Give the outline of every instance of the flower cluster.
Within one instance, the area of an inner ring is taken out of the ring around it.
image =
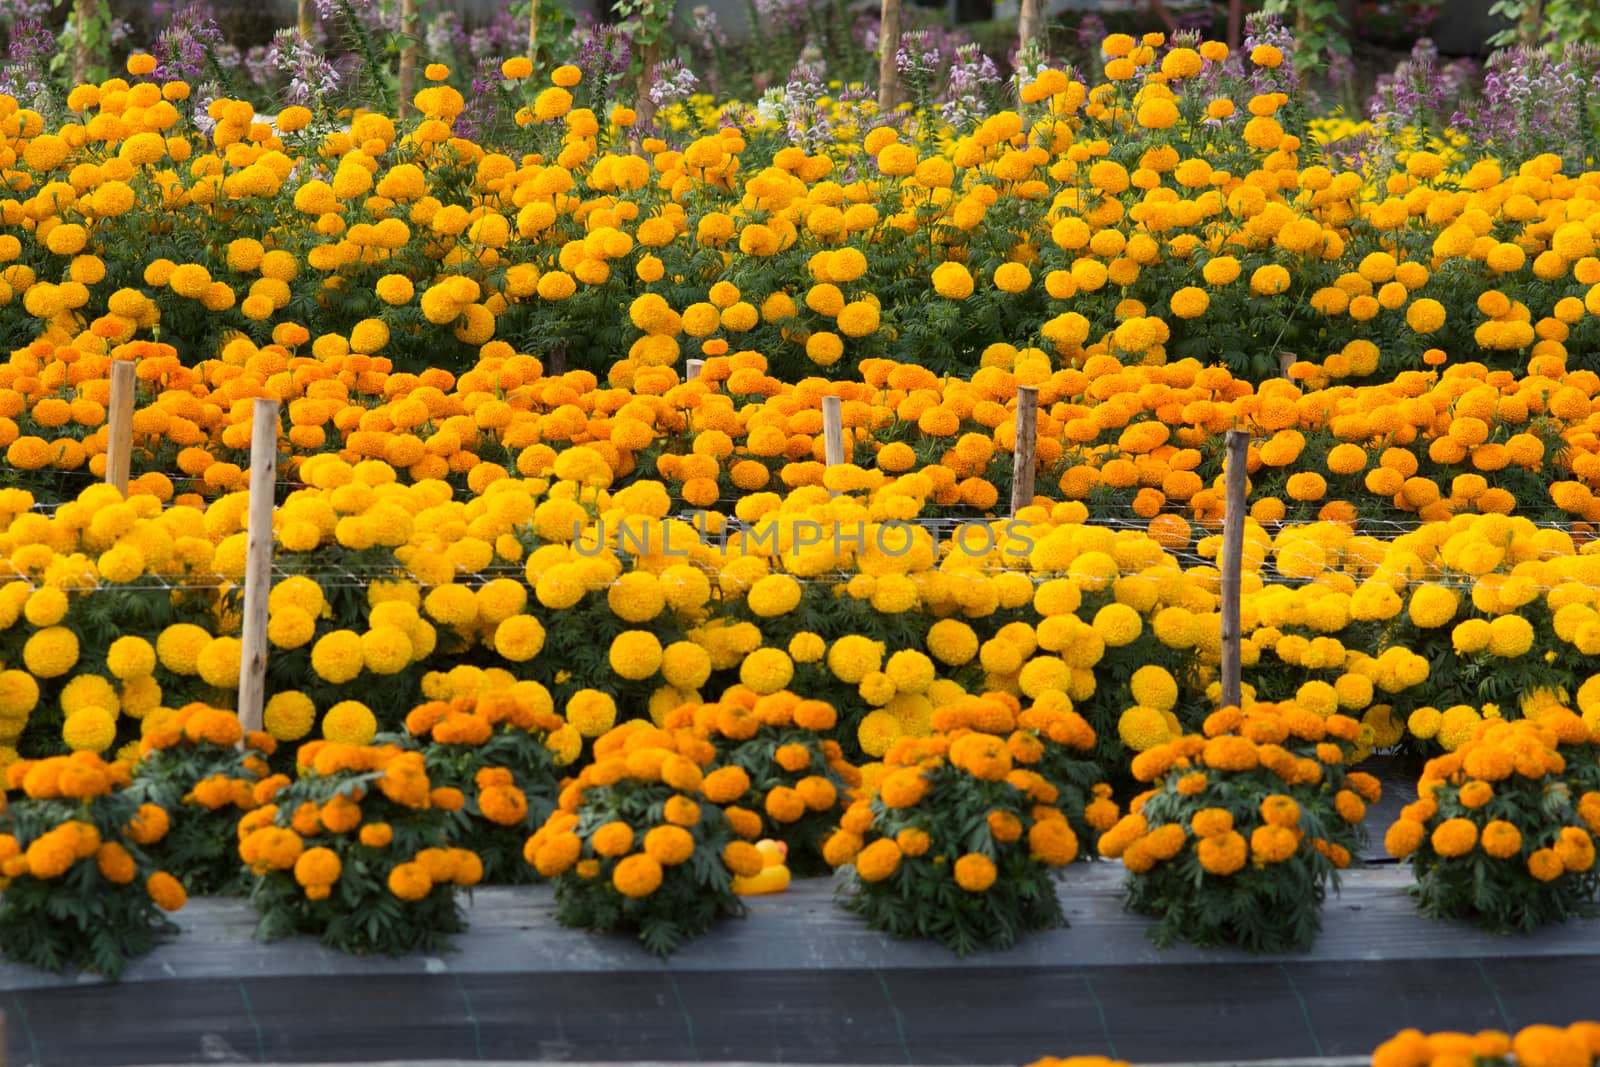
[[[840,744],[824,736],[836,723],[836,710],[820,700],[804,700],[787,689],[759,697],[752,691],[732,691],[722,703],[686,704],[666,715],[666,729],[690,729],[715,745],[717,769],[735,768],[744,775],[722,773],[705,799],[722,806],[724,814],[741,838],[781,840],[786,846],[786,864],[799,876],[821,875],[831,869],[822,856],[823,841],[838,821],[846,790],[860,785],[860,773],[843,759]]]
[[[1083,847],[1073,822],[1103,830],[1117,818],[1107,787],[1096,787],[1087,806],[1083,790],[1060,787],[1044,774],[1052,724],[1089,734],[1076,748],[1093,746],[1092,730],[1075,713],[1022,707],[1006,694],[987,694],[941,709],[933,736],[897,740],[885,756],[869,794],[853,801],[824,847],[823,857],[834,866],[852,865],[855,874],[843,905],[875,927],[901,937],[915,936],[939,940],[961,956],[984,946],[1008,947],[1028,930],[1065,924],[1052,873],[1078,858]]]
[[[1143,751],[1131,765],[1135,778],[1154,787],[1132,801],[1129,814],[1099,840],[1100,854],[1121,860],[1129,872],[1124,891],[1127,907],[1158,918],[1150,937],[1163,946],[1184,938],[1200,945],[1237,945],[1256,952],[1308,947],[1320,928],[1322,904],[1327,886],[1365,840],[1362,825],[1368,805],[1380,797],[1377,779],[1345,767],[1357,746],[1361,726],[1355,719],[1337,713],[1324,716],[1290,703],[1260,703],[1244,709],[1224,708],[1207,717],[1202,734],[1186,735]]]
[[[272,773],[267,761],[276,753],[277,742],[264,732],[246,736],[235,713],[194,703],[173,711],[159,710],[142,720],[143,735],[133,788],[137,797],[170,813],[170,833],[150,849],[166,869],[172,871],[192,894],[242,894],[247,886],[246,871],[232,842],[240,815],[256,808],[272,786],[262,784]]]
[[[1556,1064],[1587,1067],[1600,1057],[1600,1022],[1574,1022],[1565,1028],[1542,1024],[1525,1027],[1514,1035],[1497,1031],[1482,1031],[1472,1034],[1457,1032],[1426,1034],[1414,1029],[1405,1030],[1382,1044],[1372,1054],[1372,1067],[1440,1067],[1466,1059],[1486,1067],[1548,1067]]]
[[[665,957],[682,943],[709,930],[719,917],[744,913],[731,885],[733,876],[756,876],[764,867],[763,857],[748,839],[759,835],[760,823],[743,827],[729,818],[715,798],[740,797],[750,788],[749,774],[736,765],[707,770],[717,756],[716,746],[686,727],[667,731],[636,719],[610,730],[594,744],[595,761],[563,787],[558,810],[526,841],[525,856],[541,876],[555,880],[557,919],[565,925],[598,930],[635,929],[645,949]]]
[[[560,785],[558,767],[576,759],[582,741],[575,730],[552,711],[547,691],[531,680],[504,684],[502,680],[484,676],[472,694],[431,701],[414,708],[406,717],[406,732],[427,746],[424,751],[430,778],[436,785],[461,791],[466,804],[452,815],[451,840],[469,845],[482,861],[485,883],[498,884],[527,881],[533,873],[522,857],[527,836],[554,811]]]
[[[347,953],[398,955],[414,951],[438,951],[448,935],[464,928],[457,889],[478,884],[485,870],[477,853],[449,844],[449,816],[466,802],[461,790],[431,783],[422,753],[391,746],[361,746],[336,742],[311,742],[298,749],[298,779],[277,776],[262,783],[261,806],[243,816],[238,823],[238,855],[257,877],[250,899],[260,916],[259,934],[267,940],[308,933]]]
[[[1410,863],[1417,881],[1410,890],[1422,913],[1432,918],[1468,918],[1498,932],[1527,931],[1592,909],[1600,881],[1595,869],[1595,835],[1600,833],[1600,770],[1596,769],[1597,736],[1572,710],[1551,706],[1532,718],[1512,722],[1486,721],[1473,727],[1467,742],[1428,763],[1418,785],[1419,799],[1406,807],[1385,834],[1388,853]]]
[[[130,789],[131,771],[126,762],[107,763],[91,752],[13,763],[6,771],[5,788],[20,793],[0,813],[0,941],[8,957],[53,971],[81,967],[115,979],[130,959],[149,952],[176,929],[162,914],[180,909],[188,899],[184,887],[173,875],[156,867],[150,850],[165,838],[171,825],[166,809],[138,801]]]

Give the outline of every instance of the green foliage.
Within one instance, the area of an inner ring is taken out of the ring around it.
[[[1291,14],[1296,46],[1295,63],[1302,68],[1313,68],[1322,64],[1324,56],[1330,52],[1346,56],[1350,55],[1349,31],[1340,12],[1340,0],[1267,0],[1262,9],[1265,13],[1283,16]]]
[[[317,936],[324,945],[354,955],[402,955],[414,952],[440,952],[449,948],[448,936],[466,928],[457,886],[474,884],[482,872],[474,857],[465,861],[455,849],[448,849],[449,812],[437,807],[397,789],[395,799],[386,793],[383,780],[395,770],[396,760],[387,760],[377,772],[355,769],[373,763],[357,756],[324,776],[306,768],[301,778],[277,793],[274,823],[280,830],[297,826],[296,815],[304,805],[323,807],[338,796],[358,802],[362,823],[387,823],[393,838],[381,844],[365,844],[355,830],[305,835],[304,848],[331,848],[340,860],[340,871],[327,896],[319,899],[300,884],[293,868],[275,868],[262,861],[250,900],[259,916],[257,935],[267,941],[302,934]],[[391,887],[391,874],[400,865],[419,865],[439,875],[420,899],[402,899]],[[358,753],[376,753],[383,759],[383,750],[361,749]],[[250,838],[240,844],[243,853]]]
[[[1559,46],[1592,42],[1600,32],[1600,11],[1588,0],[1495,0],[1489,10],[1490,14],[1507,20],[1511,23],[1490,38],[1490,43],[1497,47],[1505,47],[1519,43],[1532,44],[1541,41],[1549,41]]]
[[[695,842],[692,854],[682,863],[661,866],[660,886],[642,895],[625,895],[612,878],[619,865],[649,855],[648,846],[640,847],[650,830],[664,824],[666,804],[678,791],[664,782],[624,778],[611,784],[585,788],[573,830],[584,843],[583,860],[554,878],[557,921],[566,926],[601,931],[636,930],[643,948],[657,956],[667,957],[684,943],[709,931],[719,918],[743,916],[744,903],[731,891],[732,875],[723,859],[723,850],[737,838],[720,806],[701,802],[699,821],[685,828]],[[600,857],[590,843],[595,831],[612,822],[624,822],[634,831],[635,849],[626,857]]]
[[[148,953],[178,930],[153,902],[145,883],[156,867],[147,852],[123,833],[140,806],[134,791],[123,789],[85,799],[15,797],[0,815],[0,853],[7,853],[7,878],[0,896],[0,951],[11,959],[54,972],[78,967],[116,980],[130,960]],[[23,857],[36,840],[71,823],[88,824],[91,843],[116,843],[126,850],[133,864],[132,878],[120,884],[101,874],[93,847],[73,861],[58,878],[35,877]]]
[[[1453,753],[1429,762],[1418,788],[1423,799],[1406,809],[1389,832],[1390,852],[1405,853],[1409,836],[1420,842],[1407,858],[1416,880],[1408,891],[1423,915],[1435,919],[1466,919],[1496,933],[1527,933],[1541,926],[1599,913],[1600,873],[1595,870],[1593,833],[1600,829],[1600,750],[1591,742],[1555,745],[1550,723],[1561,722],[1562,738],[1573,739],[1588,734],[1581,720],[1569,712],[1557,711],[1539,727],[1528,721],[1494,727]],[[1451,842],[1452,835],[1472,838],[1465,853]],[[1486,831],[1499,833],[1492,844]]]
[[[161,866],[175,875],[193,895],[241,896],[248,892],[247,872],[237,853],[237,825],[243,810],[254,806],[253,798],[241,805],[260,775],[246,763],[260,761],[231,746],[184,742],[148,753],[138,762],[131,794],[170,812],[171,828],[163,841],[148,847]],[[200,789],[215,806],[204,804],[195,794],[203,781],[209,783]]]
[[[115,887],[100,876],[92,859],[79,861],[62,878],[48,881],[25,877],[15,879],[0,896],[0,945],[8,958],[56,973],[71,968],[81,968],[115,980],[131,960],[148,953],[177,932],[177,927],[153,904],[140,881]]]
[[[1365,799],[1376,799],[1378,783],[1369,776],[1351,776],[1343,761],[1353,750],[1354,721],[1338,715],[1327,721],[1346,736],[1335,741],[1316,715],[1297,709],[1268,725],[1278,713],[1265,708],[1243,727],[1244,737],[1221,738],[1234,749],[1261,753],[1243,770],[1218,756],[1231,770],[1207,765],[1205,741],[1192,736],[1145,752],[1135,761],[1134,774],[1146,781],[1154,775],[1154,793],[1102,840],[1102,850],[1122,857],[1130,872],[1124,884],[1125,907],[1158,920],[1147,933],[1162,948],[1184,940],[1203,947],[1234,946],[1258,953],[1308,949],[1321,927],[1322,905],[1330,882],[1337,890],[1337,873],[1364,844]],[[1226,839],[1242,865],[1202,862],[1202,843],[1209,836],[1220,852]],[[1282,857],[1271,852],[1272,844],[1257,837],[1277,833],[1282,826],[1294,834],[1293,850]],[[1293,802],[1294,819],[1283,819],[1284,797]],[[1275,736],[1286,755],[1272,754],[1267,746]],[[1304,776],[1308,766],[1317,767],[1315,781]],[[1258,751],[1251,735],[1266,741]],[[1279,760],[1272,768],[1257,760]]]
[[[935,939],[960,957],[984,948],[1003,949],[1014,945],[1026,931],[1066,926],[1051,867],[1030,853],[1025,832],[1034,825],[1033,797],[1009,782],[982,780],[948,763],[922,771],[928,787],[924,801],[907,807],[890,807],[881,793],[872,798],[868,848],[891,846],[900,857],[885,877],[869,855],[857,854],[854,875],[839,890],[840,906],[864,919],[870,927],[900,938]],[[958,859],[970,855],[983,856],[995,865],[995,879],[987,889],[975,892],[958,885],[954,872]],[[1021,840],[1003,841],[996,837],[989,817],[997,812],[1016,820],[1025,829]],[[927,834],[928,845],[922,853],[910,856],[899,843],[906,832]],[[893,773],[916,773],[908,768]]]

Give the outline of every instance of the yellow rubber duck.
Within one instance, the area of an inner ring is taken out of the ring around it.
[[[764,867],[758,874],[748,877],[733,877],[732,888],[736,894],[747,896],[774,894],[786,890],[790,883],[791,874],[786,865],[787,845],[783,842],[770,839],[764,839],[756,843],[757,850],[763,855]]]

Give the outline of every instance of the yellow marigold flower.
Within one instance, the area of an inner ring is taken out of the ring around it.
[[[1269,68],[1277,68],[1283,61],[1283,55],[1281,51],[1272,45],[1261,44],[1251,50],[1250,56],[1251,62],[1258,66]]]
[[[69,714],[64,721],[62,729],[62,739],[70,750],[99,753],[108,750],[116,739],[116,719],[105,708],[90,706]]]
[[[599,737],[615,725],[617,710],[614,700],[606,693],[593,689],[582,689],[572,695],[567,704],[565,714],[567,720],[583,737],[592,738]]]
[[[934,269],[932,276],[932,281],[935,291],[941,296],[951,299],[961,300],[971,296],[974,288],[972,276],[964,265],[952,262],[946,262]]]
[[[347,700],[334,705],[324,716],[322,724],[323,737],[329,741],[357,745],[369,744],[377,731],[376,715],[366,705],[354,700]]]

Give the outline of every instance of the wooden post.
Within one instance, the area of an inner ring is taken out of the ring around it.
[[[268,606],[274,550],[274,517],[279,403],[274,399],[258,398],[254,401],[249,488],[246,571],[243,616],[242,649],[238,707],[240,721],[246,731],[262,729],[268,644]]]
[[[108,429],[106,483],[116,486],[126,499],[128,491],[131,462],[132,426],[136,389],[136,370],[133,360],[119,359],[113,361],[111,372],[111,390]]]
[[[96,18],[95,0],[76,0],[74,7],[74,19],[77,36],[71,67],[71,81],[74,86],[86,83],[91,62],[90,46],[86,36],[88,24]]]
[[[1042,23],[1040,0],[1021,0],[1019,8],[1018,35],[1019,50],[1025,54],[1037,51],[1042,52],[1042,44],[1039,40]]]
[[[1228,39],[1227,43],[1231,51],[1236,52],[1241,47],[1243,27],[1243,0],[1229,0],[1229,6],[1227,26]]]
[[[901,30],[901,0],[882,0],[879,33],[879,111],[886,115],[899,104],[899,77],[897,65],[897,56]]]
[[[1298,357],[1295,353],[1283,351],[1279,353],[1278,359],[1279,359],[1281,377],[1293,381],[1292,368],[1298,361]]]
[[[530,12],[529,21],[527,55],[529,59],[535,66],[535,74],[537,74],[538,54],[538,39],[540,27],[541,0],[530,0]]]
[[[1519,30],[1519,41],[1523,46],[1531,48],[1537,46],[1540,38],[1543,24],[1543,0],[1534,0],[1523,8]]]
[[[838,396],[826,396],[822,399],[825,446],[825,459],[828,468],[846,463],[844,450],[841,401]]]
[[[642,47],[641,54],[641,66],[635,86],[635,95],[636,129],[647,129],[653,121],[658,106],[649,93],[656,80],[656,69],[660,60],[661,46],[659,40],[653,40]]]
[[[310,40],[313,34],[315,20],[313,0],[298,0],[297,19],[297,27],[300,38]]]
[[[691,358],[686,361],[685,381],[691,381],[697,378],[701,374],[705,360],[696,358]]]
[[[1035,492],[1038,389],[1032,386],[1017,386],[1016,421],[1011,509],[1013,517],[1020,509],[1033,505]]]
[[[416,0],[401,0],[400,19],[401,50],[399,60],[398,83],[398,115],[405,119],[413,113],[413,98],[416,92],[417,73],[419,50],[419,17]],[[536,12],[538,0],[533,0]]]
[[[1223,707],[1239,707],[1242,695],[1240,647],[1241,639],[1240,609],[1248,447],[1248,434],[1241,430],[1229,430],[1226,437],[1224,532],[1223,536],[1221,590],[1221,703]]]

